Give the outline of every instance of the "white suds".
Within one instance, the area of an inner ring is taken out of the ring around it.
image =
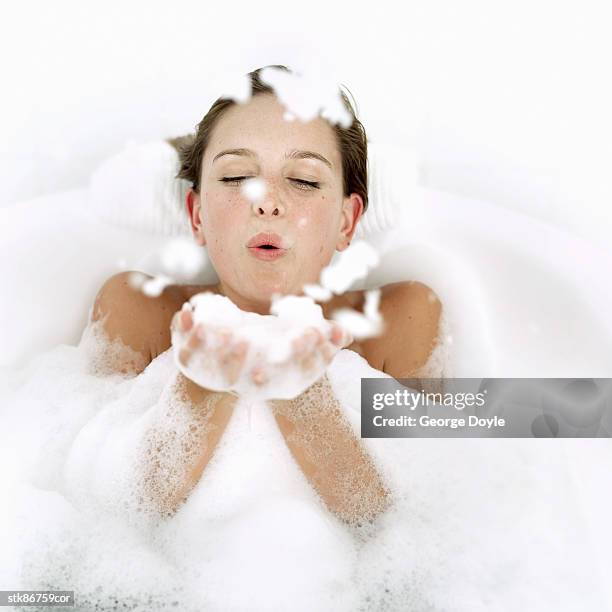
[[[356,340],[361,340],[378,336],[382,332],[384,323],[383,318],[379,311],[380,293],[380,289],[366,291],[365,296],[364,313],[362,314],[353,309],[347,308],[340,308],[332,312],[332,319],[339,323],[342,327],[349,331]]]
[[[321,307],[308,297],[284,296],[273,300],[270,316],[240,310],[229,298],[208,292],[194,295],[190,300],[195,325],[204,325],[205,350],[197,351],[186,366],[179,361],[180,350],[185,341],[185,335],[174,329],[172,337],[176,364],[183,374],[203,387],[219,391],[229,391],[253,397],[283,399],[293,398],[313,383],[325,371],[326,363],[322,358],[317,359],[306,372],[291,358],[293,342],[312,328],[319,329],[324,338],[329,338],[332,324],[324,319]],[[243,341],[247,342],[247,352],[237,380],[229,381],[221,366],[223,356]],[[255,369],[264,369],[269,382],[256,384],[251,376]]]
[[[306,295],[319,302],[328,302],[334,294],[344,294],[353,283],[366,277],[369,271],[378,265],[380,257],[377,251],[365,241],[361,240],[355,242],[339,255],[337,261],[325,267],[320,274],[320,284],[305,284],[302,289]],[[383,318],[379,311],[380,290],[372,290],[365,293],[364,314],[350,308],[338,308],[332,314],[332,318],[349,332],[356,339],[364,339],[378,336],[383,330]]]
[[[360,240],[355,242],[345,250],[340,253],[337,262],[324,268],[320,277],[322,286],[332,291],[336,294],[341,294],[348,290],[351,285],[357,280],[364,278],[368,274],[369,270],[375,267],[379,263],[380,259],[378,252],[364,240]]]
[[[265,182],[263,179],[256,177],[245,180],[242,184],[241,189],[242,194],[252,202],[255,203],[261,202],[265,197],[267,189]]]

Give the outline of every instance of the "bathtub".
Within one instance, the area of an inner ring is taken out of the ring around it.
[[[411,440],[409,446],[394,441],[394,459],[405,473],[406,494],[399,513],[371,539],[358,544],[311,505],[313,501],[292,474],[283,474],[296,497],[277,491],[257,501],[235,490],[243,505],[203,521],[196,504],[207,495],[204,487],[194,493],[190,511],[148,540],[116,523],[99,522],[106,530],[79,531],[83,516],[55,488],[52,476],[29,478],[20,466],[27,447],[44,461],[46,438],[26,418],[28,395],[20,392],[22,417],[5,404],[1,418],[24,437],[3,438],[3,485],[16,493],[4,511],[4,535],[9,544],[0,557],[1,588],[19,588],[22,574],[15,551],[24,552],[19,540],[30,529],[30,547],[39,542],[47,547],[40,565],[52,565],[77,550],[89,564],[94,552],[104,570],[90,579],[106,579],[124,594],[141,579],[146,590],[177,571],[183,551],[199,542],[199,561],[209,568],[210,588],[224,595],[200,609],[257,610],[284,609],[392,609],[514,610],[537,602],[538,610],[604,609],[612,604],[610,547],[612,540],[606,527],[612,503],[607,482],[612,454],[608,440]],[[398,280],[418,279],[437,291],[450,322],[446,341],[452,348],[452,373],[459,377],[606,377],[612,375],[612,292],[605,282],[612,267],[611,255],[529,216],[459,195],[419,187],[401,223],[388,230],[370,233],[367,240],[381,251],[381,265],[353,287],[370,288]],[[104,279],[123,268],[156,272],[155,252],[167,237],[116,226],[95,216],[87,205],[89,190],[78,189],[0,210],[3,256],[0,265],[5,288],[0,310],[3,346],[0,393],[36,385],[35,373],[57,367],[49,352],[57,351],[57,363],[67,368],[85,327],[90,306]],[[237,419],[234,438],[257,457],[266,456],[270,423],[262,415],[252,436]],[[49,386],[49,395],[70,397],[70,409],[80,410],[74,386]],[[235,475],[253,468],[253,479],[262,478],[264,472],[227,451]],[[349,591],[356,578],[370,587],[369,596],[356,600]],[[122,573],[112,562],[122,559],[149,569],[146,575],[133,566]],[[222,495],[224,485],[219,469],[206,482]],[[45,409],[46,434],[54,435],[52,411]],[[133,601],[134,609],[147,609],[144,591]],[[87,421],[83,416],[69,435],[77,437]],[[29,561],[28,575],[48,575]],[[210,267],[199,278],[204,283],[216,279]],[[280,466],[291,460],[277,445]],[[178,575],[173,579],[185,589],[190,580]],[[386,440],[371,443],[382,454]],[[304,599],[287,602],[293,591]],[[82,543],[89,536],[96,549]],[[44,400],[41,390],[32,405]],[[325,598],[316,595],[325,583]]]

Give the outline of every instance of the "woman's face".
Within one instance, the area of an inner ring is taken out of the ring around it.
[[[329,263],[335,251],[347,248],[363,208],[362,198],[356,194],[343,198],[342,164],[333,129],[327,121],[319,117],[307,123],[283,120],[285,109],[273,94],[258,94],[247,103],[230,107],[217,122],[203,159],[200,193],[188,192],[187,202],[194,234],[199,244],[207,246],[209,256],[220,280],[219,289],[242,309],[267,315],[272,294],[301,294],[304,283],[317,283],[321,270]],[[272,233],[280,237],[284,251],[275,251],[247,246],[258,233]],[[227,181],[232,177],[258,177],[265,186],[264,198],[253,200],[243,190],[244,181]]]

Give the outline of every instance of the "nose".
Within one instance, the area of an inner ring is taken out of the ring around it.
[[[268,190],[263,200],[252,203],[252,209],[254,214],[259,217],[266,216],[283,216],[285,213],[285,206],[278,199],[271,189]]]

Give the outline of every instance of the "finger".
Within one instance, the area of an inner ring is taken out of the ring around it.
[[[311,353],[315,347],[325,340],[319,329],[310,326],[302,335],[299,340],[297,357],[304,357]]]
[[[337,324],[333,324],[330,336],[331,341],[335,344],[340,345],[342,341],[343,337],[343,331],[341,327]]]
[[[182,332],[186,332],[190,330],[193,325],[193,316],[190,310],[181,310],[179,313],[179,330]]]
[[[217,333],[219,348],[220,352],[224,354],[226,351],[230,349],[230,346],[233,335],[232,331],[228,328],[220,328]]]
[[[192,351],[186,348],[182,348],[179,352],[179,362],[185,367],[187,367],[192,356]]]
[[[295,358],[299,358],[305,353],[306,344],[304,339],[301,335],[300,337],[296,338],[292,341],[292,353]]]
[[[330,338],[333,343],[338,346],[344,347],[348,346],[353,343],[353,338],[349,331],[337,324],[333,324],[331,333]]]
[[[302,358],[308,351],[309,347],[312,342],[312,328],[308,328],[292,341],[293,356],[298,359]]]
[[[300,362],[300,367],[303,372],[307,373],[312,370],[316,363],[317,359],[317,352],[309,352]]]
[[[251,379],[253,383],[257,386],[261,386],[268,382],[268,377],[265,370],[262,366],[255,366],[251,372]]]
[[[321,354],[325,362],[328,364],[332,361],[337,352],[337,346],[332,343],[326,342],[321,348]]]
[[[187,338],[185,345],[188,349],[193,350],[197,349],[202,341],[201,335],[202,333],[201,328],[199,325],[192,329]]]
[[[248,343],[245,341],[241,341],[231,348],[222,359],[221,364],[226,379],[229,384],[232,385],[236,382],[242,370],[248,349]]]

